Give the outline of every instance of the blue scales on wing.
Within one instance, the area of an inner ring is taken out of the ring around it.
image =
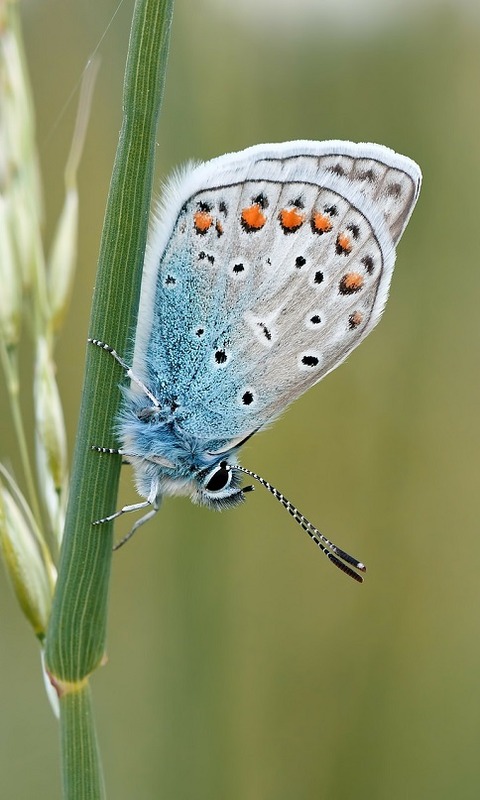
[[[152,243],[142,302],[135,367],[162,405],[173,408],[177,422],[187,434],[208,441],[242,438],[275,418],[291,402],[344,360],[379,320],[387,298],[395,259],[395,246],[407,222],[416,199],[419,180],[409,161],[382,147],[354,145],[351,153],[332,144],[295,143],[291,153],[256,147],[236,157],[225,156],[196,168],[167,191],[164,207],[166,218],[162,235]]]

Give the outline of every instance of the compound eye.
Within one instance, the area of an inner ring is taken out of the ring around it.
[[[226,488],[230,483],[232,474],[231,469],[227,462],[223,461],[213,472],[205,485],[205,489],[210,492],[218,492]]]

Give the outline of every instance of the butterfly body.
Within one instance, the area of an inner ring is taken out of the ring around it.
[[[259,146],[193,166],[167,184],[152,230],[145,262],[130,385],[116,426],[123,452],[133,464],[139,493],[156,504],[164,494],[182,493],[216,508],[241,502],[240,471],[235,469],[238,448],[253,434],[273,421],[290,403],[342,362],[379,321],[387,298],[395,259],[395,247],[413,210],[420,189],[421,173],[415,162],[380,145],[333,141],[325,142],[301,141]]]
[[[160,409],[145,404],[143,396],[127,390],[121,414],[118,421],[118,427],[123,449],[136,470],[136,484],[139,495],[158,501],[165,495],[187,495],[195,502],[221,507],[242,502],[243,494],[239,489],[241,475],[233,471],[229,477],[229,488],[237,490],[233,494],[229,492],[226,498],[216,492],[212,503],[208,494],[202,488],[209,483],[208,479],[225,459],[224,447],[228,447],[228,456],[233,459],[237,448],[230,448],[225,440],[217,439],[207,440],[194,435],[183,428],[181,407],[175,408],[174,400],[167,411],[163,405]],[[220,448],[221,452],[215,453],[214,447]]]

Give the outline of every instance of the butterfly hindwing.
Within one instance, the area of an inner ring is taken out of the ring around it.
[[[343,361],[377,323],[387,298],[395,259],[395,246],[414,207],[420,184],[420,173],[413,162],[383,147],[339,142],[297,142],[260,146],[199,165],[167,191],[163,208],[164,226],[154,238],[146,264],[135,356],[135,368],[160,401],[177,406],[185,431],[206,441],[247,435],[276,417],[288,404]]]

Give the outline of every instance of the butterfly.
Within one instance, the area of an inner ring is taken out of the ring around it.
[[[326,538],[268,481],[238,464],[238,448],[282,413],[289,404],[339,365],[378,323],[386,303],[395,260],[395,249],[416,203],[421,185],[421,171],[415,162],[382,145],[336,141],[295,141],[256,146],[189,167],[170,178],[152,223],[144,268],[131,367],[109,344],[92,338],[88,341],[110,353],[123,368],[131,384],[123,390],[123,403],[115,426],[121,448],[93,447],[100,452],[120,454],[133,465],[137,490],[144,500],[95,522],[99,525],[131,510],[149,509],[117,547],[157,512],[164,495],[188,495],[195,502],[220,510],[241,503],[252,486],[240,486],[244,473],[260,483],[278,499],[335,565],[359,582],[365,566]]]

